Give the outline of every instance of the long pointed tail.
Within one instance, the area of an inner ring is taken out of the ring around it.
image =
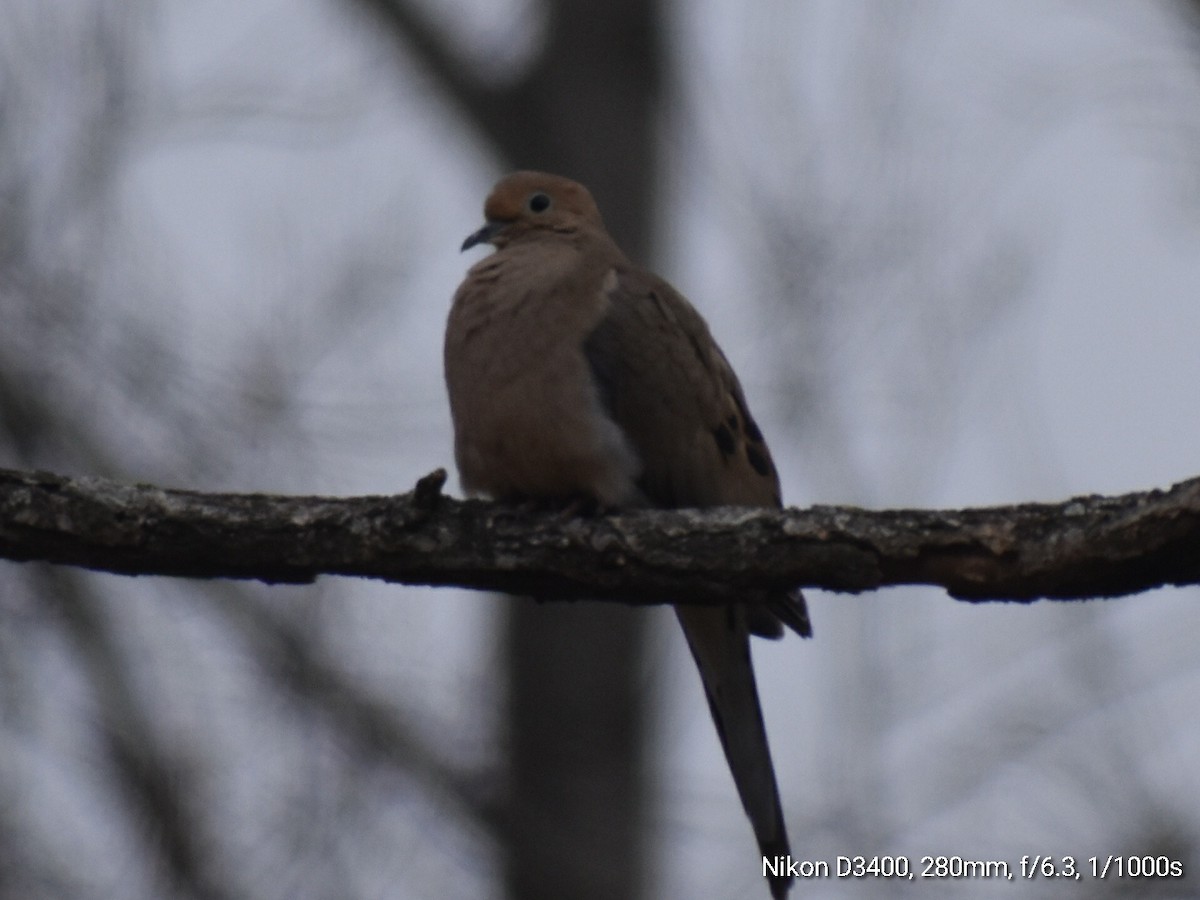
[[[675,606],[676,612],[701,675],[713,719],[745,811],[752,825],[762,855],[771,858],[791,855],[750,657],[749,636],[744,609],[736,607]],[[769,876],[772,896],[777,900],[785,897],[792,883],[791,876]]]

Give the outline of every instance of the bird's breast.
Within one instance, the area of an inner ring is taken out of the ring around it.
[[[537,278],[522,265],[488,269],[486,281],[469,276],[456,297],[447,330],[445,356],[446,377],[455,432],[456,459],[465,489],[501,497],[555,498],[589,495],[608,505],[621,505],[635,490],[638,463],[624,435],[603,410],[583,348],[585,338],[605,313],[604,270],[556,278],[553,265],[540,271]]]

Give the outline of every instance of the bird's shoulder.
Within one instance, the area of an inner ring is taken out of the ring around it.
[[[585,351],[603,401],[614,420],[625,432],[644,462],[643,490],[656,504],[670,506],[750,505],[777,506],[781,503],[777,474],[767,445],[749,409],[739,380],[699,311],[666,280],[646,270],[625,263],[614,268],[606,281],[608,303],[604,316],[585,339]]]

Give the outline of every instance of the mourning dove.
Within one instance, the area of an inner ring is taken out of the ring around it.
[[[700,314],[667,282],[629,262],[607,233],[597,207],[586,188],[565,178],[536,172],[517,172],[500,180],[484,204],[486,224],[466,239],[463,249],[490,242],[497,250],[473,266],[455,295],[445,336],[444,366],[455,433],[455,457],[464,490],[502,500],[572,504],[582,499],[601,508],[644,507],[781,506],[779,480],[766,444],[747,407],[739,382]],[[750,657],[749,634],[781,637],[784,623],[804,637],[812,634],[803,598],[798,592],[765,598],[765,603],[723,606],[677,605],[675,609],[703,681],[712,716],[741,799],[763,855],[773,861],[790,853]],[[770,877],[772,897],[784,898],[792,878]]]

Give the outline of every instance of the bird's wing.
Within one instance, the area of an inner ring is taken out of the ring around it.
[[[740,384],[700,314],[670,284],[633,268],[618,271],[609,291],[610,308],[584,346],[604,408],[629,440],[641,463],[640,489],[652,506],[668,507],[731,505],[780,507],[779,480],[766,443],[747,406]],[[742,802],[764,857],[788,855],[789,846],[750,656],[750,632],[779,636],[782,621],[803,635],[811,633],[803,600],[798,592],[770,598],[769,605],[739,604],[724,607],[676,606],[676,611],[703,682],[712,717]],[[771,878],[771,891],[776,898],[784,897],[791,879]]]

